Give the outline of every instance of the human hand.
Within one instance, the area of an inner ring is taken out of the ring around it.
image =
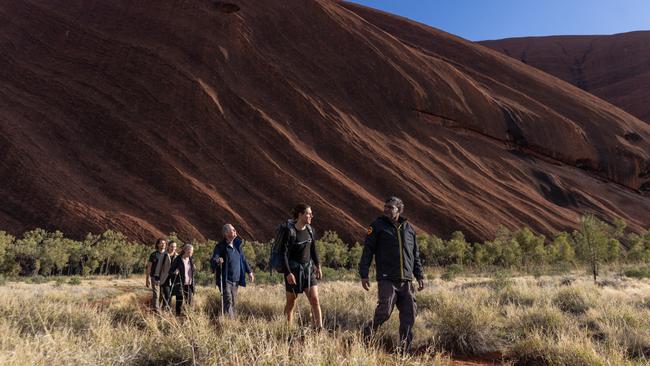
[[[255,281],[255,277],[253,273],[251,273],[253,272],[249,273],[249,276],[250,282],[254,282]]]
[[[222,257],[219,257],[216,261],[217,264],[219,265],[223,264],[224,260]]]
[[[316,267],[315,276],[317,280],[320,280],[322,277],[322,272],[320,266],[318,266]]]
[[[296,281],[295,276],[291,273],[289,273],[286,277],[287,281],[289,285],[296,285]]]
[[[419,279],[417,280],[418,284],[418,291],[422,291],[423,290],[425,286],[424,281],[423,279]]]
[[[370,284],[369,279],[366,278],[361,280],[362,286],[364,290],[369,291],[370,287]]]

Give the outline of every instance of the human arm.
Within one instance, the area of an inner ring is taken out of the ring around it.
[[[414,249],[414,268],[413,272],[416,279],[418,283],[418,291],[423,290],[425,285],[424,282],[424,277],[422,269],[422,265],[419,252],[419,247],[417,241],[417,237],[415,232],[413,229],[412,233],[413,237]]]
[[[377,242],[377,233],[373,224],[368,229],[367,235],[364,241],[364,245],[362,253],[359,264],[359,274],[362,282],[362,286],[365,290],[369,290],[370,285],[369,280],[369,271],[371,263],[375,253]]]
[[[145,285],[146,287],[150,287],[150,281],[151,265],[151,261],[148,261],[146,266],[145,273]]]
[[[245,256],[243,251],[240,251],[242,260],[242,263],[245,273],[247,273],[251,282],[254,282],[255,278],[254,274],[251,269]],[[244,244],[242,241],[242,245]]]
[[[315,276],[317,280],[323,279],[322,278],[322,271],[320,265],[319,257],[317,251],[315,240],[312,240],[312,242],[310,248],[310,255],[311,259],[314,264],[315,268]]]
[[[288,283],[295,286],[296,282],[295,276],[291,273],[289,263],[289,228],[284,226],[282,235],[280,237],[282,238],[281,241],[280,251],[283,256],[283,270]]]
[[[223,263],[223,259],[221,255],[220,246],[218,242],[214,247],[212,256],[210,261],[212,270],[216,271],[218,267],[219,266]]]

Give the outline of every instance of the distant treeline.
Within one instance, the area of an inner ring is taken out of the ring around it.
[[[501,267],[525,271],[536,266],[545,265],[568,264],[572,265],[587,264],[595,268],[600,263],[622,262],[631,263],[650,263],[650,229],[640,235],[635,233],[626,233],[626,223],[617,219],[610,225],[591,215],[582,216],[579,229],[570,233],[560,232],[550,238],[536,234],[527,228],[514,231],[501,227],[493,240],[478,243],[467,242],[462,232],[456,230],[447,241],[434,235],[423,234],[418,236],[420,254],[425,266],[442,266],[455,265],[477,267]],[[148,256],[154,249],[153,244],[144,244],[130,240],[122,233],[110,230],[98,235],[89,234],[81,241],[66,238],[60,231],[49,232],[39,228],[24,233],[20,239],[0,230],[0,274],[7,276],[94,275],[109,274],[127,276],[133,273],[143,273]],[[345,244],[334,231],[326,231],[317,242],[317,249],[323,265],[335,269],[356,269],[362,251],[362,243]],[[242,247],[250,264],[259,271],[268,271],[268,261],[272,242],[249,241]],[[196,269],[204,275],[210,270],[209,262],[215,243],[214,239],[203,242],[193,241]],[[177,242],[180,249],[185,242],[172,232],[168,238]]]

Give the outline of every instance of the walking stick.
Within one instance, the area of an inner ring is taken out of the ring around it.
[[[221,274],[220,278],[221,282],[221,304],[222,316],[225,316],[225,301],[224,297],[225,293],[224,282],[224,271],[225,263],[224,261],[221,265]]]
[[[175,273],[174,276],[173,283],[172,281],[172,286],[170,290],[169,299],[168,298],[169,303],[168,305],[170,308],[171,311],[171,297],[174,296],[174,288],[177,284],[177,281],[179,273]],[[176,295],[176,301],[178,301],[178,297]]]

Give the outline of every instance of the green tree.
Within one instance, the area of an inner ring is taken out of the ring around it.
[[[445,251],[446,256],[449,260],[450,263],[454,263],[458,264],[463,265],[464,261],[468,254],[469,250],[469,245],[466,241],[463,233],[459,231],[454,231],[449,241],[447,241]]]
[[[440,265],[445,261],[444,256],[446,255],[445,248],[445,244],[444,240],[435,235],[421,234],[416,237],[417,238],[420,254],[424,264],[434,266]]]
[[[632,233],[628,235],[629,250],[626,254],[626,261],[637,263],[642,262],[650,262],[650,231],[644,235],[639,235]]]
[[[516,233],[514,237],[522,251],[522,261],[524,266],[530,263],[539,264],[545,263],[547,259],[547,255],[544,244],[546,238],[542,235],[536,235],[528,228],[523,228]]]
[[[38,274],[41,266],[40,257],[40,243],[47,237],[48,233],[42,229],[38,228],[33,230],[25,232],[20,240],[16,240],[10,248],[11,255],[15,260],[18,265],[15,269],[20,275],[32,275],[34,276]]]
[[[346,267],[349,269],[353,269],[357,268],[360,261],[361,255],[362,255],[363,247],[359,242],[355,242],[355,244],[349,249],[348,262]]]
[[[571,263],[575,258],[575,251],[573,247],[573,242],[570,233],[562,232],[557,234],[548,249],[549,262],[554,263]]]
[[[46,233],[45,237],[38,243],[38,250],[40,262],[40,270],[42,275],[52,275],[56,272],[62,274],[63,269],[68,262],[69,257],[69,253],[65,246],[67,243],[62,232],[56,231],[53,233]]]
[[[504,266],[510,267],[520,265],[522,262],[522,251],[517,240],[511,238],[502,242],[498,242],[498,245],[502,246],[500,262]]]
[[[610,246],[608,232],[609,226],[597,218],[593,215],[589,214],[581,217],[579,230],[574,232],[574,238],[579,257],[581,259],[590,265],[591,270],[595,283],[599,272],[599,265],[605,261],[608,255],[608,250]]]
[[[320,239],[316,241],[316,247],[322,265],[328,266],[334,268],[341,268],[348,264],[348,247],[338,236],[335,231],[326,231]]]
[[[15,263],[14,258],[10,257],[10,249],[14,243],[15,237],[3,231],[0,231],[0,273],[8,273],[13,266],[11,265]]]

